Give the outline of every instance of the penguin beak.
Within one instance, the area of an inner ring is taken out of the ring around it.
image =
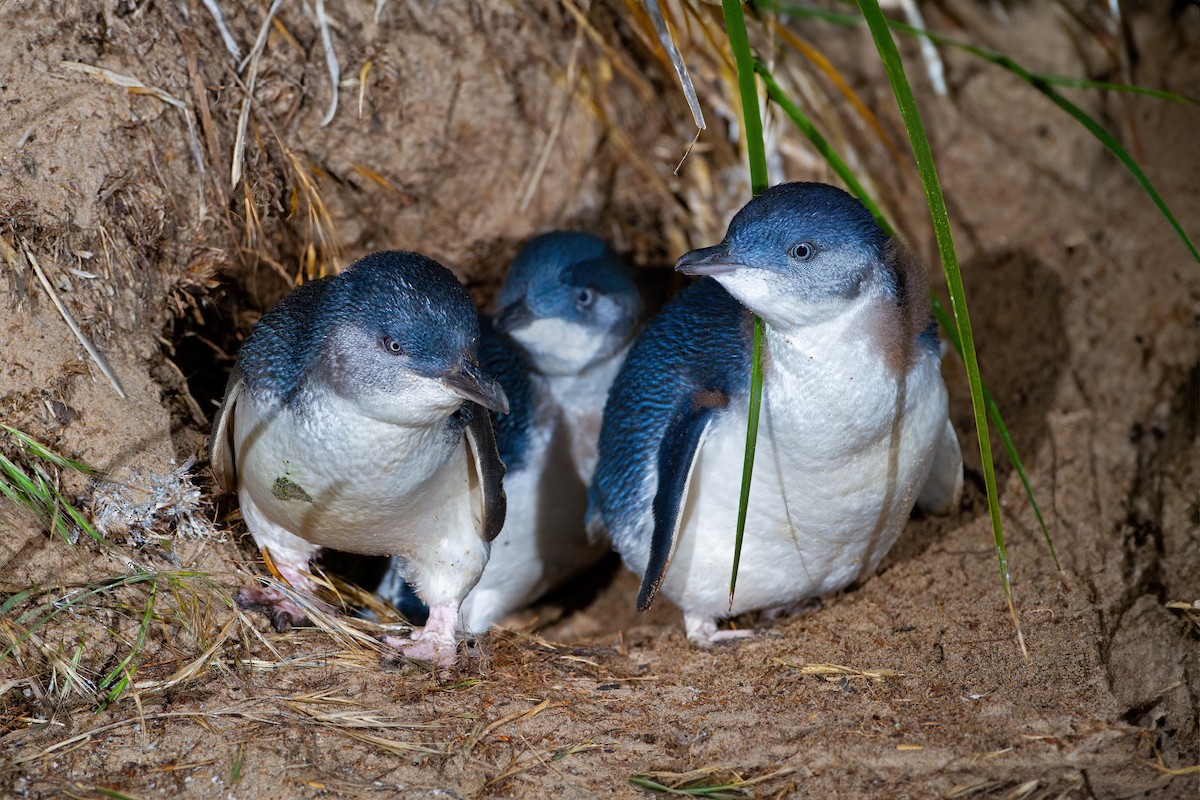
[[[493,327],[500,332],[509,333],[527,326],[537,319],[523,298],[503,307],[493,320]]]
[[[727,244],[723,242],[715,246],[691,251],[683,255],[675,264],[675,269],[684,274],[700,276],[713,276],[729,274],[746,265],[741,261],[731,255]]]
[[[496,413],[507,414],[510,409],[508,398],[500,384],[481,371],[477,365],[469,362],[445,373],[440,380],[451,391],[465,399],[472,401]]]

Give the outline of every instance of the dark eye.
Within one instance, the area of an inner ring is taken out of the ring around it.
[[[595,299],[595,292],[589,288],[582,288],[577,294],[577,302],[580,306],[585,308],[591,306]]]
[[[385,336],[381,340],[381,345],[385,351],[391,354],[398,355],[403,354],[404,350],[400,343],[390,337]]]
[[[816,249],[814,245],[808,242],[799,242],[792,245],[789,249],[789,255],[793,258],[800,261],[807,261],[813,258],[816,253]]]

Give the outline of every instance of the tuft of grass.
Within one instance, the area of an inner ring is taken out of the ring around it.
[[[743,778],[733,770],[718,766],[706,766],[684,773],[657,771],[632,775],[628,780],[634,785],[657,792],[674,796],[706,797],[715,800],[733,800],[754,795],[750,788],[766,782],[788,776],[796,771],[796,767],[785,767],[754,778]]]
[[[187,629],[203,642],[207,634],[188,622],[189,613],[199,601],[210,601],[219,595],[226,605],[231,604],[220,588],[206,576],[193,570],[147,571],[131,564],[132,572],[92,582],[29,586],[7,597],[0,606],[0,662],[11,656],[30,679],[38,680],[39,672],[49,672],[44,682],[46,702],[56,705],[75,695],[99,713],[130,692],[169,688],[180,681],[134,684],[134,677],[142,665],[151,627],[158,621],[165,631]],[[136,612],[136,628],[131,640],[126,640],[120,629],[109,623],[105,636],[80,638],[69,657],[63,654],[65,643],[63,626],[70,626],[82,619],[94,619],[98,613],[118,620],[127,619]],[[114,657],[108,650],[113,640],[128,649],[115,665],[102,671],[98,664],[109,664]],[[163,595],[171,601],[163,608]]]
[[[1186,105],[1200,105],[1200,100],[1164,90],[1031,71],[1003,53],[884,17],[884,23],[893,30],[962,51],[1010,72],[1070,115],[1118,159],[1152,201],[1194,259],[1200,262],[1200,251],[1184,231],[1181,225],[1145,173],[1125,147],[1093,117],[1055,90],[1053,86],[1123,92]],[[855,26],[865,21],[863,17],[783,3],[773,3],[770,8],[780,13],[808,16],[837,24]]]
[[[316,181],[323,173],[316,167],[306,162],[301,155],[287,146],[277,134],[277,143],[285,157],[292,181],[292,187],[289,202],[289,219],[294,220],[302,214],[306,223],[308,240],[304,248],[296,279],[298,283],[335,274],[339,271],[344,260],[341,243],[331,214],[322,197]]]
[[[946,208],[929,142],[898,51],[885,18],[876,0],[858,0],[860,9],[866,19],[898,104],[910,141],[926,197],[954,314],[954,319],[970,389],[989,509],[1002,585],[1022,653],[1027,656],[1023,635],[1012,598],[1011,580],[1000,513],[994,464],[992,459],[989,429],[982,385],[964,289]]]
[[[728,39],[735,58],[742,112],[742,119],[750,169],[752,194],[757,195],[768,188],[768,173],[753,61],[740,0],[721,0]],[[760,414],[763,377],[762,351],[765,333],[762,320],[755,315],[754,322],[750,399],[745,450],[732,571],[730,581],[729,606],[732,610],[748,508]]]
[[[100,691],[108,690],[97,707],[97,711],[102,711],[112,703],[131,685],[138,666],[138,658],[144,648],[147,631],[154,616],[155,600],[158,593],[159,582],[156,578],[150,584],[149,593],[134,642],[130,645],[130,650],[121,660],[101,681],[98,687]]]
[[[29,511],[50,535],[59,537],[73,545],[81,532],[101,542],[103,538],[92,524],[63,494],[60,488],[60,472],[66,470],[91,475],[97,474],[97,470],[81,462],[65,457],[42,444],[31,436],[11,426],[3,425],[2,429],[8,436],[8,441],[0,440],[0,493],[18,506]]]

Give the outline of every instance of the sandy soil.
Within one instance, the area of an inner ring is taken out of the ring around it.
[[[0,795],[25,797],[646,796],[629,778],[659,772],[658,781],[752,782],[728,796],[961,797],[1197,797],[1200,614],[1167,606],[1200,600],[1200,269],[1130,176],[1098,143],[1052,104],[995,67],[947,51],[949,98],[929,93],[915,49],[907,48],[951,210],[984,372],[1024,456],[1064,568],[1056,570],[1012,468],[999,468],[1017,611],[1030,656],[1022,659],[999,587],[966,386],[957,362],[945,365],[969,469],[962,512],[947,519],[914,519],[877,575],[806,616],[763,624],[764,636],[704,653],[685,645],[679,614],[667,604],[637,616],[634,579],[611,562],[581,589],[520,616],[512,631],[482,637],[462,668],[436,673],[379,669],[365,621],[277,635],[231,608],[231,591],[262,569],[229,502],[198,508],[221,532],[187,539],[165,522],[153,535],[71,546],[46,537],[32,518],[0,500],[0,636],[21,643],[0,662]],[[377,21],[370,3],[328,3],[342,76],[334,121],[321,127],[332,90],[314,14],[297,5],[281,12],[259,64],[239,184],[229,181],[246,82],[202,4],[128,0],[54,5],[0,1],[0,235],[15,251],[0,282],[0,419],[126,482],[142,485],[198,454],[239,338],[297,274],[334,269],[368,250],[396,246],[423,250],[453,266],[484,301],[513,250],[532,233],[564,225],[602,233],[636,261],[660,296],[678,284],[663,268],[686,246],[712,243],[746,192],[721,99],[719,60],[690,55],[712,127],[677,178],[670,174],[692,133],[674,83],[626,5],[597,5],[581,30],[569,6],[387,3]],[[1129,50],[1105,37],[1096,8],[1012,3],[1007,12],[953,0],[926,6],[932,23],[1045,71],[1118,80],[1194,94],[1200,82],[1200,12],[1191,6],[1171,16],[1157,4],[1127,4]],[[1200,111],[1152,99],[1069,90],[1132,150],[1194,240],[1200,238]],[[829,111],[902,228],[931,262],[934,254],[921,192],[908,161],[894,159],[850,111]],[[865,33],[797,23],[795,29],[828,52],[898,144],[903,131]],[[127,396],[121,400],[68,330],[29,267],[31,253],[113,368]],[[787,178],[830,178],[777,119],[779,164]],[[263,21],[264,5],[222,3],[243,57]],[[162,91],[135,94],[61,62],[93,64]],[[103,705],[104,677],[134,668],[132,688]],[[98,484],[66,474],[65,489],[89,499]],[[104,585],[142,569],[149,579]],[[814,76],[810,96],[832,92]]]

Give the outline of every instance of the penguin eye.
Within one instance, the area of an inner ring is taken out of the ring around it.
[[[381,345],[386,352],[395,355],[401,355],[404,351],[402,346],[394,339],[385,335],[381,340]]]
[[[812,243],[803,241],[793,244],[789,249],[789,256],[799,261],[810,261],[816,254],[816,248]]]
[[[585,308],[589,307],[595,302],[595,291],[589,288],[581,288],[577,294],[577,302],[580,307]]]

